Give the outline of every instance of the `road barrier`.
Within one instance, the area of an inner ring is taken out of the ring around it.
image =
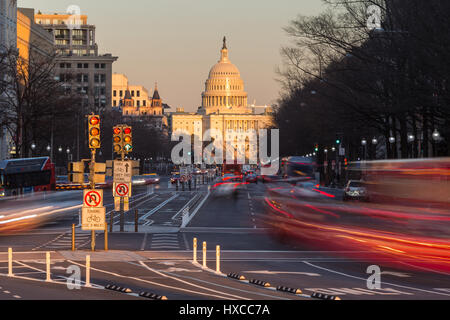
[[[217,273],[221,273],[220,268],[220,247],[218,244],[216,247],[216,271]]]
[[[50,252],[46,252],[46,282],[51,282],[50,266],[51,265]]]
[[[130,293],[133,291],[129,288],[126,288],[114,285],[109,284],[105,286],[105,289],[112,290],[112,291],[116,291],[124,293]]]
[[[247,280],[246,279],[243,275],[240,275],[236,273],[229,273],[227,276],[227,277],[243,281],[243,280]]]
[[[203,242],[203,268],[207,268],[206,261],[207,247],[207,243],[205,242]]]
[[[249,280],[249,283],[264,287],[269,287],[271,286],[270,283],[263,281],[254,279],[250,279],[252,280]]]
[[[302,290],[298,289],[291,288],[282,286],[278,286],[276,289],[279,291],[288,292],[288,293],[297,294],[302,294]]]
[[[90,255],[86,255],[86,277],[85,286],[87,287],[91,287],[90,280]]]
[[[331,295],[324,294],[314,292],[316,293],[311,294],[311,298],[314,298],[324,300],[342,300],[339,297]]]
[[[8,275],[9,277],[13,277],[14,275],[13,276],[12,265],[12,248],[8,248]]]
[[[161,296],[151,293],[146,292],[142,292],[138,294],[140,295],[139,296],[155,300],[168,300],[166,296]]]
[[[193,241],[193,262],[196,263],[197,263],[197,238],[194,238]]]

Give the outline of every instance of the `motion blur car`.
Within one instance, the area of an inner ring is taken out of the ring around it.
[[[365,186],[363,181],[350,180],[347,185],[344,191],[344,193],[343,200],[346,201],[351,200],[355,200],[368,201],[369,199],[367,189]]]
[[[226,174],[214,185],[213,185],[211,189],[213,196],[217,197],[220,196],[228,196],[232,195],[233,197],[237,197],[241,188],[242,188],[244,184],[243,181],[242,176],[230,174]]]
[[[249,183],[256,183],[257,185],[258,181],[258,176],[256,174],[252,173],[246,176],[245,181]]]
[[[144,176],[133,176],[132,179],[132,184],[133,186],[146,185],[148,182],[146,177]]]
[[[160,182],[160,178],[156,173],[153,173],[149,174],[144,174],[145,179],[146,177],[147,183],[154,184],[159,184]]]
[[[177,183],[180,179],[180,175],[179,172],[174,172],[174,174],[173,172],[170,180],[172,184],[173,184]]]

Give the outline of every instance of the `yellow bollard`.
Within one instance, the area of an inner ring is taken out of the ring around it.
[[[207,247],[207,243],[205,242],[203,242],[203,268],[207,268],[206,261]]]
[[[90,255],[86,255],[86,280],[85,287],[91,287],[90,280]]]
[[[193,241],[193,262],[196,263],[197,263],[197,238],[194,238]]]
[[[50,268],[50,252],[46,252],[46,282],[51,282],[52,280],[51,281]]]
[[[104,250],[107,251],[108,251],[108,223],[105,223],[104,238]]]
[[[75,251],[75,224],[72,224],[72,251]]]
[[[13,277],[12,266],[12,248],[8,248],[8,275],[9,277]]]
[[[221,273],[220,270],[220,247],[218,244],[216,247],[216,271],[217,273]]]

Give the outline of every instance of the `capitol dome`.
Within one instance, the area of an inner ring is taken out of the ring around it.
[[[202,106],[208,113],[228,113],[232,112],[239,113],[247,113],[247,94],[244,90],[244,83],[240,76],[239,70],[235,65],[230,62],[228,55],[228,50],[226,44],[226,38],[224,37],[220,60],[210,69],[209,76],[205,83],[205,90],[202,94]]]

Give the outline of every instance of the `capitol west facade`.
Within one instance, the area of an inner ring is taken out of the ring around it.
[[[240,75],[239,69],[230,61],[226,44],[226,39],[224,38],[220,59],[211,69],[208,78],[205,83],[205,90],[202,94],[202,105],[198,109],[196,113],[188,113],[179,107],[176,112],[171,114],[170,123],[172,133],[179,132],[183,132],[192,136],[203,137],[204,133],[209,129],[216,130],[221,133],[224,141],[224,148],[227,142],[238,150],[240,146],[238,140],[230,141],[226,141],[232,137],[227,133],[231,130],[234,132],[246,132],[249,130],[255,130],[258,134],[258,130],[268,128],[273,126],[273,117],[271,108],[267,108],[263,114],[257,114],[255,108],[249,107],[247,101],[248,97],[244,87],[244,83]],[[244,147],[246,151],[245,159],[249,160],[249,140]],[[224,160],[227,155],[224,150],[223,154]]]

